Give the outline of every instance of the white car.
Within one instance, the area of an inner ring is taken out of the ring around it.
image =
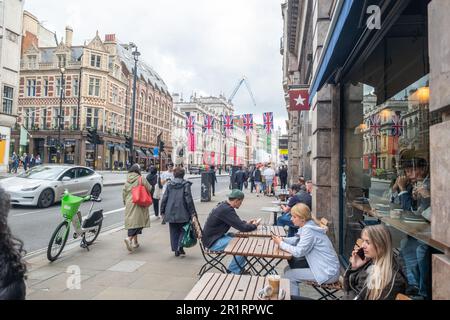
[[[39,165],[15,177],[6,178],[0,180],[0,185],[10,196],[11,200],[11,204],[37,206],[41,208],[46,208],[60,200],[65,190],[68,190],[72,195],[83,196],[91,194],[99,196],[103,187],[103,176],[97,173],[88,167],[68,165]]]

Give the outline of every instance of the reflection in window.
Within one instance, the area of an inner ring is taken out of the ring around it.
[[[429,101],[428,78],[427,75],[381,104],[377,104],[377,98],[372,87],[362,84],[355,88],[363,92],[363,99],[360,105],[346,102],[345,111],[344,158],[343,168],[346,178],[344,197],[345,208],[344,213],[344,242],[343,253],[347,258],[351,254],[355,241],[360,236],[362,228],[368,225],[383,223],[389,226],[396,249],[395,253],[408,280],[409,292],[430,299],[431,281],[429,271],[432,253],[442,249],[430,246],[431,199],[429,169]]]

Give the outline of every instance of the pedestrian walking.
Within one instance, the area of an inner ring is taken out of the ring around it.
[[[215,166],[213,165],[211,165],[209,173],[210,173],[211,182],[212,192],[213,196],[215,196],[215,184],[217,183],[217,179],[215,171]]]
[[[160,176],[160,182],[163,187],[162,192],[161,198],[162,198],[166,190],[167,186],[170,181],[174,179],[174,173],[173,175],[174,168],[173,164],[170,163],[166,165],[167,169],[167,171],[163,172]],[[161,224],[166,224],[163,213],[162,216],[162,220]]]
[[[0,300],[24,300],[26,295],[26,287],[25,282],[27,269],[23,257],[26,253],[23,249],[23,242],[20,240],[12,236],[11,231],[7,224],[10,205],[10,196],[0,187]]]
[[[149,173],[146,177],[147,180],[152,187],[151,195],[152,195],[153,200],[153,204],[155,216],[159,219],[160,219],[159,210],[159,201],[161,194],[162,187],[161,183],[156,167],[152,166],[149,169]]]
[[[35,161],[35,165],[41,165],[42,163],[42,161],[39,152],[36,156]]]
[[[282,167],[279,171],[280,185],[281,183],[281,189],[286,189],[287,182],[288,176],[288,174],[286,166],[282,166]]]
[[[192,216],[197,214],[192,196],[191,189],[192,182],[184,180],[185,170],[178,167],[173,170],[174,179],[167,184],[167,188],[163,196],[161,204],[161,213],[164,217],[165,221],[169,223],[171,248],[175,255],[176,256],[185,255],[185,251],[181,245],[181,241],[184,233],[183,226],[188,222],[189,222]]]
[[[150,227],[149,207],[142,207],[134,203],[132,197],[132,189],[142,183],[150,194],[152,188],[146,179],[142,178],[139,164],[133,164],[129,169],[126,182],[123,189],[123,202],[125,206],[125,228],[128,232],[128,237],[124,239],[127,249],[131,252],[139,247],[138,239],[138,235],[142,233],[143,228]]]

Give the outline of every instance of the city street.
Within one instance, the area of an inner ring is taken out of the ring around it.
[[[63,220],[59,212],[60,204],[58,203],[46,209],[41,209],[21,206],[13,207],[10,212],[8,221],[14,235],[23,241],[28,254],[35,254],[47,249],[48,242],[55,228]],[[93,211],[97,208],[103,208],[104,212],[104,219],[101,232],[105,232],[123,226],[123,221],[124,207],[122,201],[122,185],[118,186],[106,186],[102,193],[102,203],[95,203]],[[194,201],[200,200],[200,178],[188,179],[193,183],[192,190]],[[216,185],[216,193],[227,190],[229,182],[229,177],[218,177],[218,182]],[[81,210],[83,216],[87,216],[91,203],[82,203]],[[150,215],[154,214],[153,208],[150,208]],[[216,197],[217,200],[222,200],[224,197]],[[79,239],[75,240],[71,240],[79,243]],[[70,237],[68,243],[71,243]]]

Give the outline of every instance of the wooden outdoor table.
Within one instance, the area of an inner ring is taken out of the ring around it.
[[[259,225],[256,230],[255,230],[248,232],[239,232],[234,235],[237,237],[271,237],[271,232],[272,232],[279,236],[284,237],[286,236],[286,232],[284,228],[280,226]]]
[[[215,273],[205,273],[199,281],[195,285],[185,298],[185,300],[258,300],[258,292],[268,284],[268,278],[245,275],[239,275]],[[280,290],[286,291],[284,300],[290,300],[290,288],[288,280],[282,278],[280,281]],[[278,295],[273,295],[269,300],[278,300]]]
[[[279,207],[263,207],[259,210],[266,212],[270,212],[273,213],[274,217],[273,222],[274,227],[277,223],[277,215],[278,213],[282,213],[284,211]]]
[[[264,276],[276,272],[275,267],[283,260],[288,260],[292,258],[292,254],[282,250],[269,238],[265,237],[255,237],[239,238],[237,237],[232,239],[224,250],[224,253],[235,256],[244,256],[246,260],[246,266],[239,266],[245,269],[246,272],[251,272],[258,276],[262,275]],[[239,265],[238,261],[235,259],[236,263]]]

